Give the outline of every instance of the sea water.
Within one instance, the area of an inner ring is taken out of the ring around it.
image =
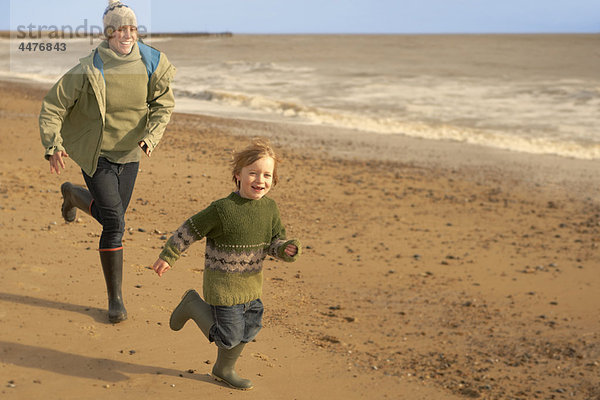
[[[178,71],[173,87],[176,97],[176,111],[236,118],[331,126],[357,130],[367,135],[404,135],[433,140],[448,140],[537,154],[551,154],[582,159],[600,159],[600,51],[600,35],[235,35],[231,36],[180,36],[145,38],[147,43],[165,52]],[[66,43],[66,52],[18,50],[19,39],[4,39],[0,46],[4,62],[0,65],[0,79],[26,79],[50,85],[97,45],[100,41],[88,39],[48,40]]]

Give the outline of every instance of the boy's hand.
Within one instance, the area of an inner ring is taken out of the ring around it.
[[[171,267],[168,263],[160,258],[158,258],[152,267],[153,270],[157,273],[160,278],[164,272],[168,271]]]
[[[290,245],[287,245],[284,251],[288,256],[292,257],[296,255],[298,250],[297,246],[292,244],[288,244]]]

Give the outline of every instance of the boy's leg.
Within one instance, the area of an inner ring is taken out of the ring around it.
[[[245,308],[245,303],[232,306],[211,306],[214,323],[211,329],[211,337],[219,348],[230,349],[236,346],[242,342],[244,338],[245,322],[244,318]]]
[[[218,348],[218,356],[212,371],[212,376],[217,380],[223,382],[236,389],[243,390],[248,390],[253,388],[253,384],[251,380],[240,377],[235,370],[235,364],[245,346],[245,343],[241,343],[230,349]]]
[[[182,296],[182,299],[178,306],[172,312],[169,323],[171,329],[177,331],[181,329],[189,319],[193,319],[197,325],[208,339],[210,340],[210,330],[214,323],[213,313],[210,305],[205,302],[195,290],[191,289]]]
[[[255,339],[257,335],[262,328],[262,321],[264,310],[263,303],[259,298],[247,304],[244,315],[245,324],[244,329],[244,336],[242,340],[243,343],[248,343]]]
[[[212,374],[214,378],[225,383],[234,388],[242,390],[247,390],[253,388],[253,384],[250,380],[239,377],[235,369],[235,365],[246,343],[244,341],[246,323],[245,316],[250,303],[227,307],[221,306],[212,306],[215,323],[212,328],[211,333],[214,340],[218,347],[218,356],[212,371]]]

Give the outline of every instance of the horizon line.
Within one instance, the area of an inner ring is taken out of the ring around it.
[[[222,36],[245,35],[530,35],[549,35],[572,34],[578,34],[591,35],[600,34],[600,31],[539,31],[534,32],[530,31],[489,31],[473,32],[469,31],[461,32],[243,32],[221,31],[210,32],[208,31],[166,31],[144,32],[145,35],[164,36]],[[45,30],[41,31],[35,31],[36,34],[67,34],[70,38],[77,37],[102,36],[96,32],[85,31],[81,32],[76,32],[65,30]],[[0,29],[0,37],[6,37],[15,34],[24,34],[18,30]]]

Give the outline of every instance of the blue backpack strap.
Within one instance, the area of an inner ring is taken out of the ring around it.
[[[97,49],[96,49],[94,54],[93,61],[93,65],[98,69],[99,69],[104,79],[103,62],[101,58]]]
[[[155,71],[160,61],[160,51],[157,50],[139,41],[138,42],[138,46],[142,60],[146,67],[148,75],[149,80],[151,76]]]

